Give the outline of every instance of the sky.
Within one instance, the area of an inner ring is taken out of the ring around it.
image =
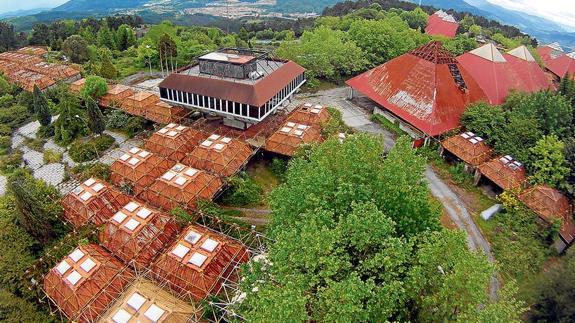
[[[0,0],[0,13],[10,12],[20,10],[24,10],[40,8],[51,8],[67,2],[69,0]]]
[[[524,12],[532,15],[539,16],[558,23],[568,28],[572,31],[575,31],[575,0],[486,0],[492,3],[509,9]]]

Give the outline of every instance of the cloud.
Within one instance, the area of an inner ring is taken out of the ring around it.
[[[492,3],[509,9],[526,13],[532,15],[539,16],[558,23],[566,27],[572,31],[575,31],[575,1],[571,0],[486,0]]]

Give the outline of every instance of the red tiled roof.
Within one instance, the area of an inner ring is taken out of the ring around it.
[[[504,156],[495,158],[479,166],[480,173],[504,190],[514,190],[519,189],[524,186],[527,178],[525,168],[521,163],[514,160],[509,156]]]
[[[471,76],[454,58],[450,53],[443,49],[439,42],[433,41],[428,44],[394,59],[388,62],[347,81],[349,86],[367,96],[426,134],[432,136],[441,134],[458,127],[460,118],[469,103],[487,99],[483,91]]]
[[[425,30],[425,33],[432,36],[437,35],[445,36],[451,38],[455,37],[460,23],[443,20],[444,19],[436,14],[432,14],[434,15],[429,16]]]
[[[445,150],[450,152],[457,157],[467,163],[473,166],[477,166],[487,161],[491,158],[492,149],[485,141],[484,139],[476,136],[470,132],[467,132],[450,137],[444,140],[441,143]]]
[[[575,58],[571,57],[570,55],[563,55],[551,60],[546,61],[545,64],[546,68],[550,70],[554,74],[561,78],[568,74],[575,78]]]

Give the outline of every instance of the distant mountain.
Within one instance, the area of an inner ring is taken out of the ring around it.
[[[575,32],[567,31],[565,27],[559,24],[547,19],[517,11],[507,9],[484,0],[421,0],[422,5],[429,5],[443,9],[451,9],[462,12],[468,12],[480,16],[498,21],[505,24],[514,26],[518,28],[522,31],[538,39],[540,43],[548,43],[558,41],[566,47],[575,48]],[[419,3],[419,1],[410,1],[408,2]]]
[[[71,0],[53,9],[53,11],[78,12],[92,12],[96,11],[100,13],[108,11],[116,11],[124,9],[131,9],[140,7],[150,2],[152,2],[148,0]]]
[[[50,8],[36,8],[34,9],[24,10],[20,10],[2,13],[0,13],[0,19],[4,19],[8,18],[25,16],[39,13],[43,11],[50,10]]]

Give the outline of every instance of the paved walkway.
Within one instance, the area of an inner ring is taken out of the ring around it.
[[[473,220],[464,203],[434,171],[428,166],[425,172],[425,176],[428,182],[432,195],[442,203],[448,214],[457,227],[467,232],[468,245],[469,249],[482,251],[487,257],[490,263],[494,263],[494,258],[489,243],[483,235]],[[343,87],[337,88],[319,92],[311,95],[301,95],[296,98],[292,104],[296,105],[307,102],[314,104],[321,104],[336,108],[342,112],[343,121],[349,126],[358,131],[376,134],[383,134],[385,147],[387,151],[393,147],[395,136],[370,119],[369,113],[347,100],[347,88]],[[491,299],[496,299],[499,286],[499,282],[495,276],[491,279],[490,290]]]

